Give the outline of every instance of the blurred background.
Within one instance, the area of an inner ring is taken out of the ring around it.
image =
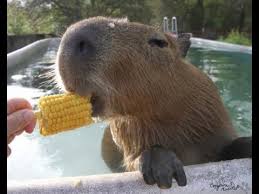
[[[246,45],[251,45],[252,33],[252,0],[8,0],[7,13],[8,11],[7,32],[8,35],[35,34],[47,34],[60,36],[69,25],[79,20],[90,17],[95,16],[128,17],[129,20],[157,26],[161,26],[163,17],[166,16],[170,18],[175,15],[178,20],[178,32],[192,32],[193,36],[217,40]]]

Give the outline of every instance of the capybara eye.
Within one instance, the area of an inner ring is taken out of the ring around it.
[[[168,44],[165,40],[161,39],[152,38],[147,42],[151,45],[150,46],[154,47],[152,46],[157,46],[161,48],[167,47],[168,45]]]

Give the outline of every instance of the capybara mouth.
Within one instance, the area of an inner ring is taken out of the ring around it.
[[[88,89],[84,88],[84,89],[76,87],[73,87],[69,85],[65,85],[65,90],[68,92],[74,93],[80,96],[91,96],[90,101],[92,105],[92,116],[95,117],[99,117],[104,115],[104,103],[105,101],[100,96],[95,93],[90,89]]]
[[[94,117],[100,117],[104,115],[104,103],[105,101],[100,96],[93,92],[84,90],[77,90],[77,88],[73,89],[75,90],[71,90],[69,91],[77,94],[81,96],[91,96],[90,99],[90,101],[92,105],[92,112],[93,110],[92,115]]]
[[[99,96],[94,93],[90,92],[84,93],[83,91],[83,93],[76,90],[70,90],[70,92],[73,91],[73,93],[77,94],[81,96],[91,96],[90,99],[90,101],[92,105],[92,116],[95,117],[100,117],[104,115],[104,100]]]

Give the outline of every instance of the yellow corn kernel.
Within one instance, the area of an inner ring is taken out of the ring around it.
[[[92,112],[92,108],[89,97],[83,97],[73,94],[69,93],[67,94],[60,94],[41,97],[38,104],[39,110],[36,114],[39,123],[40,131],[41,135],[46,136],[55,134],[61,132],[70,130],[87,125],[93,122],[91,116]]]

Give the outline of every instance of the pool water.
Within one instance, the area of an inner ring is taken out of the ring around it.
[[[75,130],[53,136],[45,137],[40,136],[38,126],[32,135],[23,134],[17,137],[10,145],[12,152],[11,156],[7,160],[7,177],[8,181],[22,181],[31,179],[50,178],[66,176],[78,176],[98,174],[111,173],[101,157],[101,139],[107,123],[101,122]],[[252,90],[252,56],[249,54],[215,51],[199,48],[191,48],[188,53],[186,60],[195,65],[208,74],[215,83],[218,88],[235,126],[241,136],[250,136],[252,133],[252,127],[251,123],[252,115],[252,104],[251,100]],[[7,88],[8,94],[8,98],[17,97],[23,97],[30,101],[35,109],[38,98],[43,95],[49,94],[53,94],[58,92],[53,83],[49,83],[43,75],[51,69],[50,65],[43,62],[45,57],[33,63],[26,68],[18,71],[8,77],[8,84]],[[47,52],[45,56],[54,57],[57,52]]]
[[[221,96],[226,107],[232,119],[234,126],[238,132],[242,136],[252,136],[252,69],[252,56],[249,54],[233,52],[214,51],[210,51],[205,49],[195,48],[191,48],[188,53],[187,60],[194,64],[207,74],[214,82],[218,88]]]

